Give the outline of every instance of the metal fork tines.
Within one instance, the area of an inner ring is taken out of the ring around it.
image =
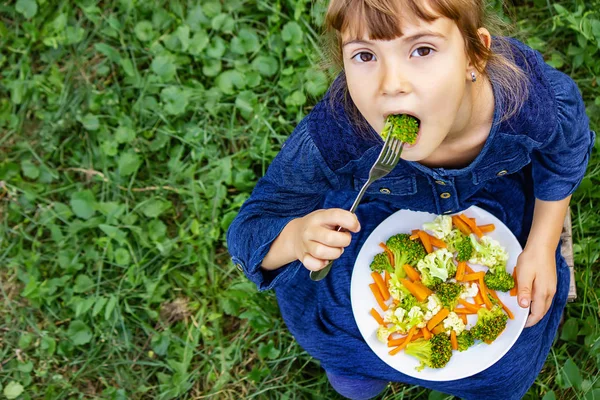
[[[377,159],[370,170],[367,182],[363,185],[351,207],[350,212],[354,213],[368,187],[375,181],[389,174],[397,164],[400,158],[404,143],[397,139],[388,136],[380,153]],[[318,281],[326,277],[332,265],[333,261],[330,261],[324,268],[318,271],[310,271],[310,278],[315,281]],[[340,231],[344,228],[338,227],[336,231]]]

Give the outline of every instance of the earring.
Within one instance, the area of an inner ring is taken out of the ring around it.
[[[475,72],[471,72],[471,79],[473,83],[476,82],[476,76]]]

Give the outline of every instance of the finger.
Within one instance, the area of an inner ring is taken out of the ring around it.
[[[324,245],[331,247],[347,247],[351,243],[352,237],[349,232],[340,232],[322,226],[315,230],[311,239]]]
[[[531,303],[531,309],[530,314],[526,322],[525,327],[530,327],[538,323],[543,317],[546,313],[549,307],[546,296],[541,294],[539,295],[534,295],[533,301]]]
[[[322,269],[326,266],[329,261],[328,260],[318,259],[314,257],[309,254],[305,254],[301,261],[305,268],[311,271],[317,271]]]
[[[530,305],[532,297],[532,291],[534,276],[532,272],[527,271],[527,268],[518,268],[518,283],[519,281],[518,290],[518,302],[521,307],[526,308]]]
[[[326,260],[334,260],[340,257],[343,252],[343,247],[333,247],[327,246],[315,241],[309,241],[307,245],[308,254],[313,257],[317,259]]]
[[[360,230],[360,224],[355,214],[345,210],[337,208],[328,209],[324,212],[320,214],[320,223],[331,227],[332,228],[339,226],[347,230],[355,233]]]

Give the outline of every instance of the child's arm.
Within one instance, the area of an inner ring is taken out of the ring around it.
[[[525,248],[517,260],[517,270],[519,286],[518,300],[521,307],[528,307],[531,301],[531,312],[525,327],[534,325],[541,320],[550,307],[557,287],[556,266],[555,255],[571,196],[566,198],[558,201],[543,201],[536,198],[532,226]]]

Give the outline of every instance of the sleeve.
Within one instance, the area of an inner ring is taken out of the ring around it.
[[[339,185],[336,175],[327,166],[319,150],[308,133],[306,121],[307,117],[302,121],[283,145],[281,150],[270,165],[266,173],[258,182],[249,198],[242,206],[229,228],[227,234],[228,250],[236,267],[242,270],[249,279],[256,284],[259,290],[268,290],[293,278],[296,273],[303,268],[298,260],[273,271],[263,271],[260,264],[268,252],[272,243],[291,220],[306,215],[320,207],[327,192],[336,189]]]
[[[548,201],[557,201],[566,198],[576,190],[583,178],[594,146],[595,134],[590,128],[584,102],[577,86],[573,80],[563,73],[547,65],[547,75],[554,90],[557,113],[557,122],[555,130],[540,148],[534,151],[532,155],[532,170],[534,186],[534,194],[537,199]]]

